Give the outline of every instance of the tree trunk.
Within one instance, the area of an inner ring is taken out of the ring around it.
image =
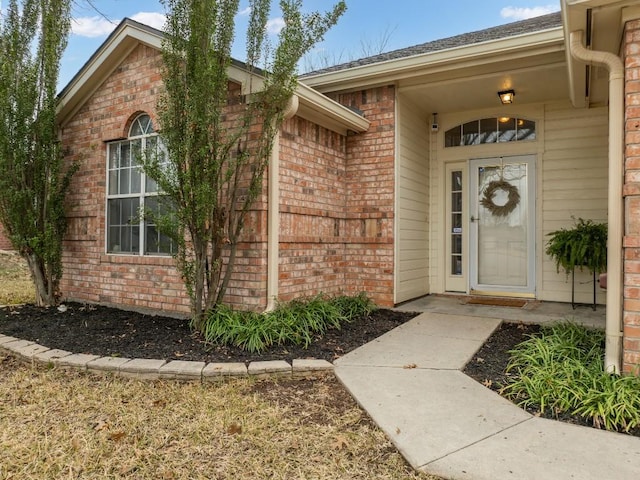
[[[203,323],[204,312],[203,307],[203,302],[205,291],[205,278],[206,272],[205,268],[206,256],[206,250],[200,245],[194,245],[195,268],[194,277],[193,304],[193,323],[195,328],[200,329]]]
[[[57,304],[54,286],[49,284],[46,279],[49,278],[45,270],[44,272],[44,264],[35,254],[31,253],[24,256],[27,261],[36,291],[36,305],[45,307],[49,306],[53,306]]]

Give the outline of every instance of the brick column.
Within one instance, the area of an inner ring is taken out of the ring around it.
[[[631,372],[640,365],[640,19],[626,23],[623,51],[625,66],[625,183],[624,187],[625,209],[624,266],[624,314],[623,360],[622,367],[624,372]]]

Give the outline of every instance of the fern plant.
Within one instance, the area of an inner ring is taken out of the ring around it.
[[[547,243],[546,253],[555,260],[558,273],[561,268],[568,274],[576,268],[582,270],[586,268],[590,273],[605,272],[607,263],[607,224],[579,218],[571,229],[562,229],[548,233],[549,239]]]

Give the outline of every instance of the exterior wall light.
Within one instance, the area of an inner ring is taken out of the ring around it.
[[[498,95],[502,104],[504,104],[504,105],[513,103],[515,93],[516,92],[512,89],[508,90],[500,91],[499,90]]]

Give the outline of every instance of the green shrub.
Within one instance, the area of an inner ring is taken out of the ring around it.
[[[604,333],[568,322],[544,328],[539,335],[533,336],[511,351],[511,359],[506,371],[513,374],[507,385],[502,388],[502,393],[522,407],[538,408],[542,412],[557,415],[564,413],[580,416],[592,422],[595,427],[618,431],[627,431],[640,426],[640,378],[633,376],[622,376],[610,374],[604,371],[603,355]]]
[[[369,315],[376,307],[365,293],[354,296],[340,296],[331,298],[321,294],[311,298],[294,300],[286,303],[281,303],[273,311],[262,313],[235,310],[225,305],[219,305],[208,312],[202,327],[202,332],[207,342],[238,347],[252,353],[260,353],[275,345],[293,344],[308,347],[315,335],[323,335],[329,328],[340,329],[343,324],[361,316]]]

